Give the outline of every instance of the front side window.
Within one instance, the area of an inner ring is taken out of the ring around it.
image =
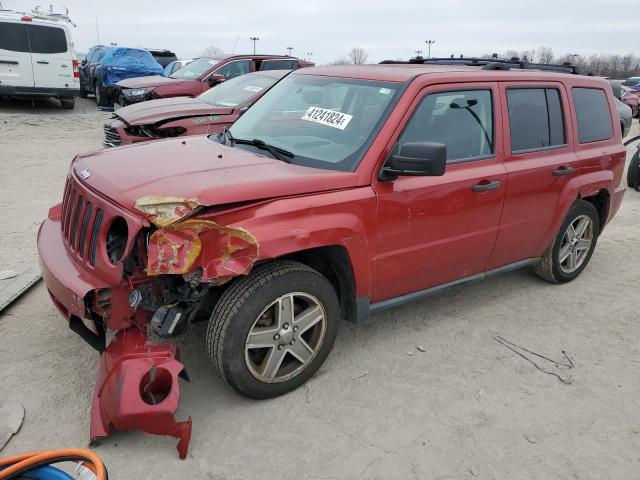
[[[356,168],[399,97],[403,84],[392,82],[372,81],[338,77],[290,74],[274,86],[229,128],[234,138],[247,141],[258,140],[291,153],[290,163],[332,170],[352,171]],[[258,149],[251,145],[236,143],[235,146],[261,155],[270,156],[264,149]],[[224,142],[224,137],[212,137],[212,140]]]
[[[198,96],[198,98],[215,107],[235,107],[242,105],[249,104],[254,97],[264,92],[264,90],[269,88],[279,79],[264,75],[252,74],[238,77],[224,82]]]
[[[246,60],[247,61],[239,61],[229,62],[213,72],[214,75],[222,75],[226,79],[231,79],[236,77],[250,72],[251,68],[250,61]]]
[[[26,25],[18,23],[0,23],[0,50],[5,50],[17,52],[29,52],[29,46],[27,29]]]
[[[511,148],[512,153],[519,153],[557,147],[565,145],[564,121],[559,91],[554,88],[509,88],[507,92],[510,128]]]
[[[38,25],[29,25],[29,40],[32,53],[39,54],[51,54],[67,52],[68,49],[65,31],[61,28]]]
[[[447,163],[486,157],[494,154],[493,137],[493,117],[492,96],[490,90],[467,90],[442,92],[430,94],[424,98],[409,121],[397,144],[431,141],[444,144],[447,148]]]
[[[196,79],[215,66],[223,59],[218,58],[204,57],[193,61],[171,74],[169,78],[188,80],[192,80]]]
[[[573,88],[572,91],[575,107],[578,126],[578,135],[580,143],[587,143],[611,139],[612,135],[612,127],[611,116],[607,100],[604,90],[591,88]]]

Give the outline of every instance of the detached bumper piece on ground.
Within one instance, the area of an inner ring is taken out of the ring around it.
[[[191,417],[183,422],[177,422],[174,417],[179,403],[179,376],[186,378],[183,365],[178,361],[179,355],[177,347],[172,344],[155,345],[149,342],[145,331],[135,326],[117,332],[116,336],[102,354],[92,404],[90,436],[92,440],[108,435],[111,424],[116,430],[137,429],[152,434],[173,436],[179,440],[177,447],[181,460],[186,458],[192,428]]]

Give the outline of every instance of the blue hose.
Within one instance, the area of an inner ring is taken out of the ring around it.
[[[26,472],[21,474],[21,478],[32,480],[73,480],[73,477],[63,471],[51,466],[44,466]]]

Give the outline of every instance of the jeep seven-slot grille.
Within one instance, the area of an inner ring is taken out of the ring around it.
[[[91,202],[83,198],[82,194],[75,190],[72,184],[72,181],[68,180],[63,198],[62,211],[61,217],[62,221],[62,233],[69,249],[79,255],[81,259],[89,261],[90,265],[95,266],[96,251],[99,234],[104,215],[103,211],[99,208],[95,208]]]
[[[112,147],[117,146],[121,144],[121,139],[119,134],[116,128],[108,124],[104,124],[104,140],[103,145],[107,147]]]

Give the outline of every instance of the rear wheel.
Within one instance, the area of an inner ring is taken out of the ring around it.
[[[627,176],[627,182],[628,186],[637,190],[640,191],[640,148],[636,150],[636,151],[630,162],[628,169]]]
[[[584,269],[588,263],[595,248],[600,229],[598,212],[592,204],[583,200],[578,200],[571,208],[554,241],[534,268],[535,272],[542,278],[552,283],[566,283],[576,278]]]
[[[207,331],[207,347],[210,360],[228,384],[241,394],[253,398],[268,398],[284,394],[298,387],[308,380],[326,359],[334,343],[340,311],[338,300],[334,289],[327,279],[318,272],[298,262],[278,261],[257,267],[250,276],[237,279],[223,294],[213,311]]]
[[[95,99],[97,106],[108,106],[108,101],[106,92],[104,88],[100,84],[96,79],[94,86],[95,98]]]
[[[60,98],[60,102],[63,109],[73,109],[75,105],[75,99],[73,98]]]

